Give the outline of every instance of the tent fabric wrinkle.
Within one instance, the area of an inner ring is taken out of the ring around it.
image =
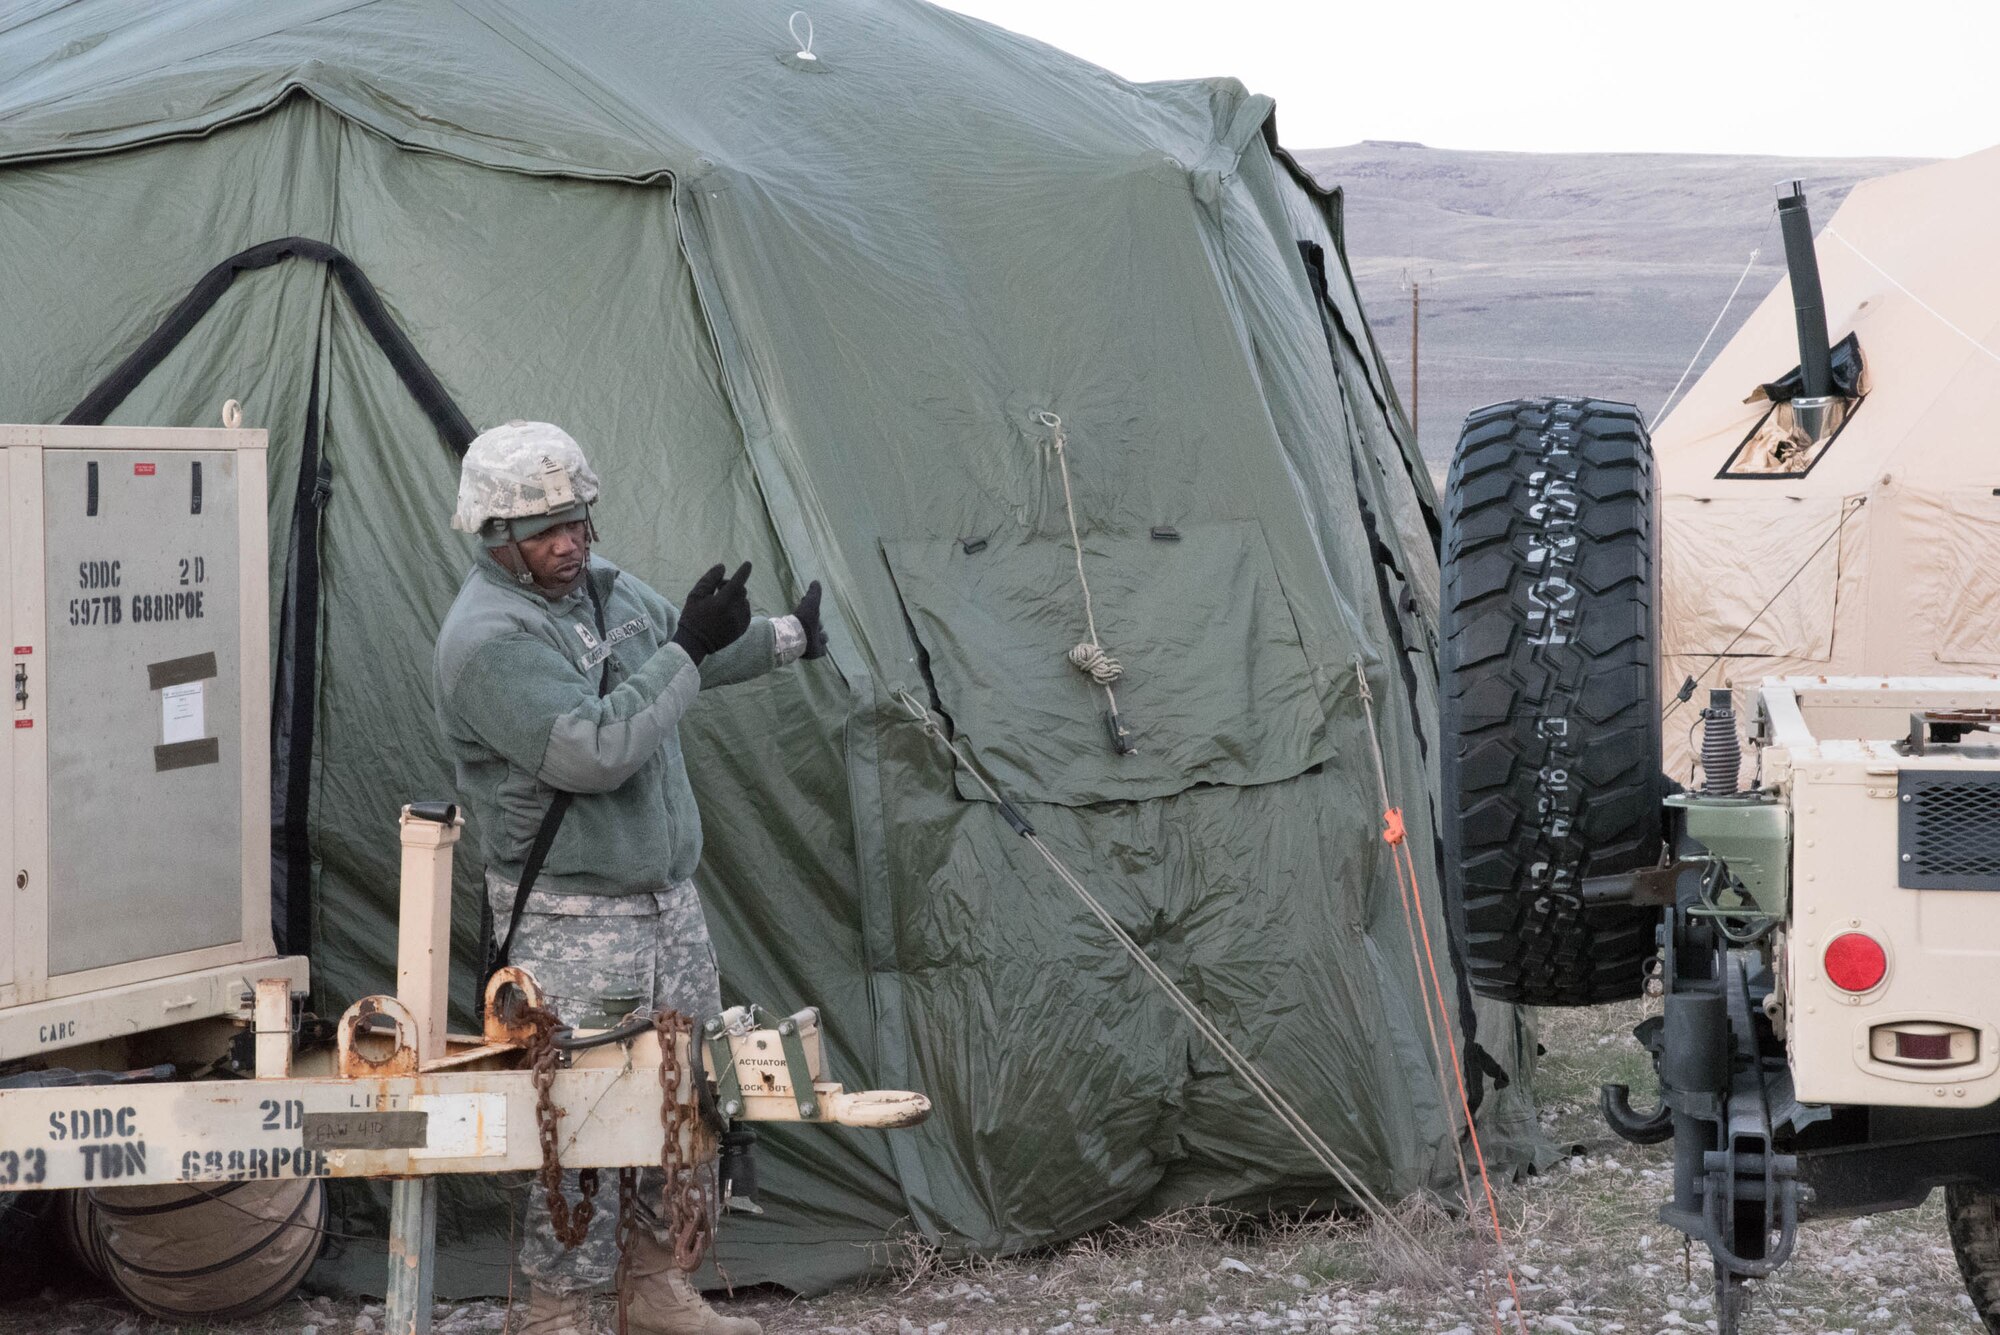
[[[15,17],[0,48],[0,296],[36,318],[0,324],[0,421],[57,421],[125,364],[110,423],[205,424],[227,397],[270,434],[274,712],[284,940],[310,943],[318,1014],[394,983],[396,810],[451,783],[428,692],[433,641],[476,546],[450,528],[462,435],[516,417],[560,424],[604,480],[593,514],[608,558],[670,595],[716,560],[753,562],[752,604],[781,611],[820,579],[830,656],[696,701],[680,733],[705,832],[698,881],[729,1003],[821,1007],[830,1070],[851,1088],[918,1088],[935,1102],[925,1125],[889,1134],[770,1124],[759,1142],[762,1216],[731,1216],[717,1255],[734,1282],[818,1291],[881,1267],[918,1240],[955,1257],[1045,1246],[1107,1223],[1186,1205],[1333,1207],[1360,1194],[1329,1173],[1118,943],[1126,935],[1378,1197],[1456,1188],[1452,1116],[1433,1068],[1355,675],[1359,659],[1381,723],[1384,779],[1405,813],[1416,873],[1437,884],[1436,498],[1353,287],[1332,192],[1273,147],[1271,102],[1227,78],[1136,84],[1017,35],[915,0],[836,0],[812,7],[814,75],[795,67],[790,0],[201,0],[166,8],[84,0]],[[1549,1159],[1530,1096],[1534,1028],[1522,1011],[1472,998],[1444,959],[1490,1156],[1510,1169]],[[470,1178],[446,1184],[438,1291],[505,1290],[503,1192]],[[142,346],[219,264],[293,237],[347,257],[376,304],[318,264],[274,263],[235,275],[169,345]],[[468,1023],[479,948],[480,866],[456,867],[453,1005]],[[1075,578],[1079,544],[1131,754],[1105,728],[1105,690],[1066,659],[1091,634]],[[366,1292],[381,1283],[382,1248],[338,1241],[316,1282]],[[1011,801],[990,802],[897,702],[919,700]],[[340,1232],[380,1230],[379,1194],[338,1189]],[[1107,925],[1008,823],[1011,810],[1086,884]],[[1061,419],[1072,486],[1066,501],[1042,413]],[[411,355],[383,357],[385,324]]]

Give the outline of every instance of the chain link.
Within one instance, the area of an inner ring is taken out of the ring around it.
[[[618,1214],[616,1236],[618,1255],[616,1290],[617,1300],[617,1335],[628,1335],[629,1300],[631,1291],[629,1272],[632,1259],[631,1239],[638,1222],[638,1168],[629,1166],[618,1169]]]
[[[655,1012],[654,1021],[661,1054],[659,1077],[661,1088],[660,1118],[663,1135],[660,1164],[663,1177],[660,1215],[677,1266],[688,1273],[698,1268],[713,1241],[713,1188],[704,1169],[704,1157],[694,1152],[701,1129],[696,1097],[680,1097],[682,1069],[678,1039],[684,1037],[690,1046],[698,1041],[691,1018],[673,1010]]]
[[[579,1170],[579,1197],[574,1207],[565,1197],[562,1186],[558,1122],[562,1112],[553,1102],[553,1087],[559,1056],[552,1039],[561,1026],[559,1018],[547,1008],[524,1007],[523,1017],[533,1026],[528,1048],[537,1096],[536,1117],[543,1162],[537,1177],[545,1193],[553,1234],[566,1250],[576,1248],[583,1240],[595,1211],[594,1200],[599,1184],[596,1168]]]
[[[697,1270],[713,1242],[715,1194],[697,1145],[702,1131],[695,1098],[681,1098],[682,1065],[679,1039],[697,1042],[691,1019],[668,1009],[652,1016],[661,1054],[659,1066],[662,1188],[660,1216],[676,1264],[685,1271]],[[594,1167],[579,1170],[579,1197],[573,1205],[563,1194],[559,1134],[560,1109],[554,1104],[553,1087],[560,1056],[553,1040],[562,1023],[551,1010],[531,1007],[522,1012],[533,1029],[527,1047],[537,1096],[536,1120],[543,1161],[537,1177],[546,1197],[552,1232],[566,1250],[582,1243],[594,1213],[600,1175]],[[621,1268],[628,1264],[631,1236],[639,1224],[636,1168],[620,1168],[617,1242]]]

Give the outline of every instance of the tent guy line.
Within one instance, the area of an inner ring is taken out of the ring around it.
[[[1759,247],[1752,250],[1743,269],[1700,344],[1653,418],[1648,424],[1648,433],[1652,431],[1666,415],[1683,386],[1706,350],[1761,254],[1761,242]]]
[[[1150,980],[1154,982],[1283,1125],[1405,1253],[1405,1260],[1427,1273],[1439,1274],[1437,1263],[1364,1182],[1268,1080],[1133,939],[963,751],[942,731],[933,715],[904,688],[894,694],[916,722],[972,776],[1019,835],[1032,845],[1058,877],[1086,906]]]
[[[1765,226],[1743,269],[1703,339],[1658,411],[1646,426],[1649,435],[1664,418],[1703,355],[1754,267],[1768,238],[1771,222],[1778,215],[1775,203],[1765,216]]]
[[[1695,674],[1685,680],[1662,714],[1662,721],[1672,717],[1679,707],[1691,698],[1701,679],[1725,658],[1826,548],[1838,538],[1849,517],[1868,503],[1866,497],[1855,497],[1842,511],[1833,531],[1815,547],[1785,581],[1736,634],[1729,643]]]
[[[1385,825],[1383,836],[1394,864],[1400,901],[1425,1008],[1425,1016],[1467,1211],[1475,1208],[1465,1155],[1465,1142],[1469,1143],[1477,1163],[1490,1229],[1512,1301],[1511,1311],[1520,1335],[1528,1335],[1511,1252],[1506,1243],[1487,1166],[1470,1105],[1459,1046],[1450,1028],[1449,1006],[1436,966],[1428,928],[1423,924],[1421,886],[1409,850],[1402,808],[1395,803],[1389,786],[1374,707],[1374,697],[1359,653],[1352,662],[1364,714]],[[1446,1083],[1447,1068],[1456,1080],[1458,1109],[1464,1117],[1465,1141],[1460,1142],[1451,1110],[1453,1101]],[[1499,1310],[1486,1287],[1486,1271],[1479,1274],[1497,1333],[1503,1329]],[[1449,1069],[1437,1042],[1440,1027],[1450,1052]]]
[[[1914,302],[1917,306],[1993,361],[2000,362],[2000,353],[1991,348],[1945,316],[1832,227],[1828,225],[1825,229],[1825,234],[1834,238]]]

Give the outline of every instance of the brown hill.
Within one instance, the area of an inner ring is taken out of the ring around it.
[[[1585,393],[1637,403],[1650,419],[1665,400],[1755,249],[1760,256],[1703,357],[1704,364],[1783,275],[1783,251],[1775,223],[1774,186],[1780,179],[1805,178],[1816,226],[1823,224],[1857,181],[1916,165],[1920,159],[1827,159],[1665,154],[1542,154],[1460,151],[1376,141],[1296,155],[1321,181],[1344,189],[1347,247],[1373,328],[1409,406],[1409,272],[1422,281],[1420,441],[1428,458],[1446,460],[1466,411],[1485,403],[1546,393]]]

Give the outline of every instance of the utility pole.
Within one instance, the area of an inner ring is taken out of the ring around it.
[[[1423,279],[1432,277],[1435,271],[1427,269],[1421,271],[1405,268],[1402,272],[1402,285],[1409,287],[1411,301],[1409,417],[1412,435],[1420,447],[1420,376],[1419,371],[1421,299],[1421,284]]]
[[[1419,354],[1420,307],[1421,282],[1413,278],[1411,284],[1410,370],[1411,398],[1411,420],[1412,432],[1420,441]]]

